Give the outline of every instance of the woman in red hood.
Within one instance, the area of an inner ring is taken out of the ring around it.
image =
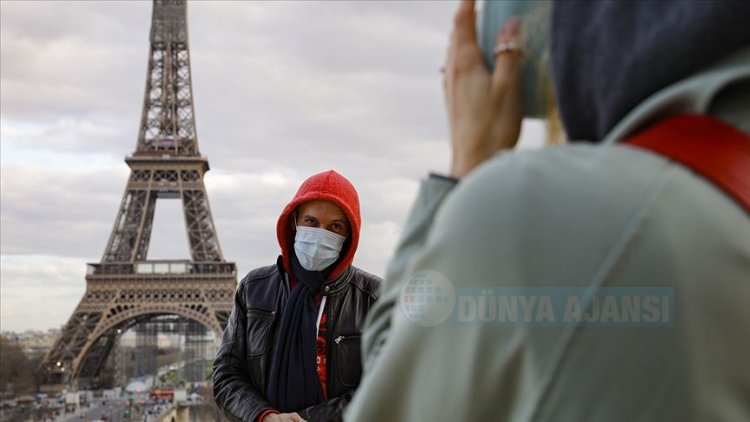
[[[235,297],[234,308],[225,331],[220,349],[214,363],[214,395],[216,402],[231,420],[258,421],[338,420],[359,383],[361,373],[360,336],[367,313],[378,296],[380,279],[353,266],[352,262],[358,245],[361,221],[358,196],[354,187],[346,178],[331,170],[313,176],[306,180],[280,215],[277,225],[277,235],[281,251],[277,264],[252,270],[239,284]]]

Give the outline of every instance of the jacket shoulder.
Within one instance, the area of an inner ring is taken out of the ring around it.
[[[238,285],[237,294],[248,308],[258,308],[271,310],[275,307],[279,290],[283,284],[283,280],[282,275],[276,265],[272,265],[257,268],[251,271],[242,279]]]
[[[279,274],[278,268],[276,264],[272,265],[259,267],[250,271],[240,282],[240,285],[246,285],[260,282],[263,280],[271,278],[274,276]]]
[[[670,164],[662,158],[625,146],[567,145],[531,151],[515,151],[496,156],[465,177],[445,199],[430,226],[430,240],[420,252],[420,261],[431,263],[430,269],[442,274],[456,287],[508,287],[516,283],[545,283],[549,280],[568,280],[571,284],[588,280],[599,271],[603,263],[616,258],[618,240],[640,226],[640,218],[658,196]],[[471,252],[467,252],[466,245],[472,245]]]
[[[382,279],[375,275],[354,266],[352,266],[352,274],[351,283],[364,293],[369,295],[376,299],[379,297]]]

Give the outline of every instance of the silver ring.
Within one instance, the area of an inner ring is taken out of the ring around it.
[[[522,52],[521,47],[514,41],[509,41],[507,42],[499,43],[494,47],[493,52],[495,56],[496,56],[505,52],[512,51]]]

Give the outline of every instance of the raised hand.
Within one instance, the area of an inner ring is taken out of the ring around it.
[[[444,70],[444,86],[453,154],[451,176],[460,178],[488,159],[498,151],[514,147],[519,137],[522,117],[520,74],[521,51],[519,47],[521,27],[519,19],[509,18],[498,32],[496,42],[495,69],[491,74],[485,64],[477,41],[475,5],[473,0],[462,0],[455,16],[446,66]]]

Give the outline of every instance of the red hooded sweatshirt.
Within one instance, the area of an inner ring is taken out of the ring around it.
[[[294,212],[300,204],[313,200],[325,200],[335,204],[343,211],[350,223],[350,233],[342,248],[339,259],[333,264],[334,268],[327,280],[333,280],[340,276],[352,262],[358,245],[361,222],[358,194],[353,185],[344,177],[332,169],[312,176],[305,181],[300,187],[292,200],[284,209],[278,220],[277,227],[277,235],[282,254],[283,265],[286,273],[290,275],[290,288],[296,283],[290,270],[290,253],[293,249],[295,234]],[[319,325],[319,334],[317,338],[317,370],[323,389],[324,397],[328,398],[326,384],[326,313],[324,312]]]

